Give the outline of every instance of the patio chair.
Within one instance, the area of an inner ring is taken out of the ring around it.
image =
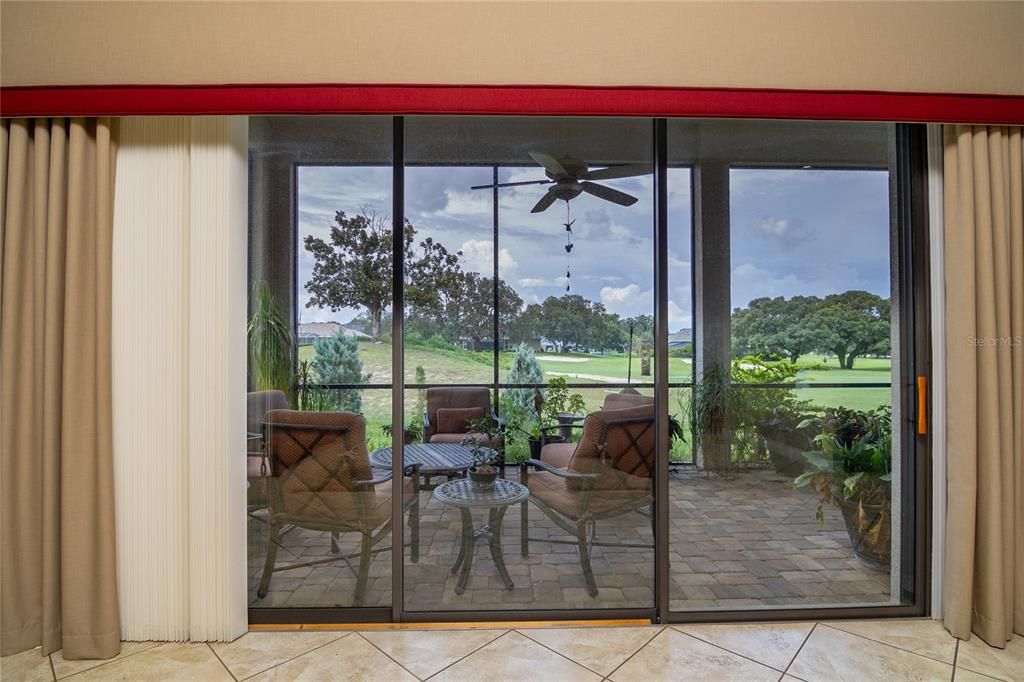
[[[261,424],[265,415],[272,410],[291,408],[284,392],[278,390],[252,391],[247,394],[247,483],[247,506],[250,513],[267,507],[268,494],[267,479],[269,472],[267,463]]]
[[[424,443],[449,443],[460,444],[468,435],[481,444],[499,452],[499,463],[504,467],[504,436],[492,439],[479,434],[468,433],[468,424],[470,420],[488,416],[498,425],[503,424],[492,409],[490,389],[481,387],[438,387],[426,389],[426,411],[423,417]]]
[[[366,445],[366,421],[358,414],[339,412],[308,412],[288,410],[272,410],[264,417],[263,426],[270,468],[269,540],[265,566],[257,594],[261,599],[266,595],[273,572],[342,561],[356,574],[353,606],[363,605],[372,555],[391,549],[376,547],[391,529],[393,484],[390,472],[372,471]],[[284,526],[331,533],[331,556],[276,568],[276,557]],[[416,467],[408,467],[403,488],[412,524],[418,525],[419,489]],[[360,551],[341,555],[336,538],[342,533],[359,533]],[[349,560],[358,556],[358,567],[354,568]]]
[[[542,447],[538,457],[543,461],[557,468],[566,469],[576,449],[576,443],[570,442],[547,442],[547,437],[550,432],[583,428],[581,423],[570,424],[546,427],[542,429]],[[604,400],[602,408],[604,410],[625,408],[639,406],[654,406],[654,397],[631,393],[620,392],[607,394]]]
[[[533,458],[523,463],[520,477],[530,492],[529,500],[560,528],[572,536],[573,540],[543,539],[538,541],[576,545],[589,594],[594,597],[598,591],[591,564],[591,550],[594,546],[653,548],[653,544],[602,542],[596,539],[596,522],[648,508],[653,504],[652,484],[655,468],[655,414],[653,402],[618,409],[602,409],[587,416],[580,439],[564,468]],[[525,501],[521,508],[521,551],[524,557],[529,554],[528,509]]]

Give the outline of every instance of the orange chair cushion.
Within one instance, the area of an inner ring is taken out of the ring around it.
[[[452,434],[464,434],[468,432],[470,427],[469,422],[476,419],[483,417],[483,410],[479,407],[470,407],[468,408],[440,408],[437,412],[437,433]]]

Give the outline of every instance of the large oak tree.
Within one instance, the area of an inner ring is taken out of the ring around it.
[[[358,214],[351,216],[342,211],[337,212],[327,240],[310,235],[305,238],[305,247],[316,259],[307,287],[311,297],[306,307],[321,307],[336,311],[348,307],[364,307],[370,321],[370,335],[374,340],[380,337],[382,316],[391,303],[393,231],[390,220],[365,209]],[[440,316],[451,298],[459,295],[462,273],[459,263],[461,252],[451,253],[439,242],[426,238],[414,248],[416,231],[407,220],[403,232],[403,240],[406,300],[419,314]]]

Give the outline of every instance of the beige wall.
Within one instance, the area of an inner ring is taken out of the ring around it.
[[[142,83],[271,83],[275,82],[563,84],[764,87],[1024,94],[1024,2],[815,2],[793,3],[759,2],[373,2],[29,2],[5,0],[0,4],[2,16],[0,79],[4,85]]]

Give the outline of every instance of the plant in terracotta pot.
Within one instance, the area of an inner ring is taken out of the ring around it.
[[[506,448],[510,445],[514,438],[502,422],[497,422],[489,416],[471,420],[467,423],[469,431],[462,441],[462,445],[466,446],[470,449],[473,465],[468,472],[474,488],[485,490],[493,487],[499,474],[499,469],[494,465],[500,454],[490,446],[504,435]]]
[[[469,478],[477,489],[488,489],[494,487],[500,470],[495,465],[501,455],[491,445],[503,438],[506,449],[515,442],[515,432],[518,427],[514,421],[510,423],[508,418],[498,421],[487,416],[467,421],[469,431],[462,440],[462,444],[468,446],[474,463],[469,472]]]
[[[883,568],[889,566],[891,554],[891,407],[885,406],[868,411],[860,411],[843,408],[827,409],[824,416],[805,420],[800,426],[814,426],[820,431],[813,440],[818,449],[803,453],[810,469],[794,479],[794,487],[812,486],[820,500],[815,517],[823,524],[825,504],[840,508],[855,554],[872,567]]]

